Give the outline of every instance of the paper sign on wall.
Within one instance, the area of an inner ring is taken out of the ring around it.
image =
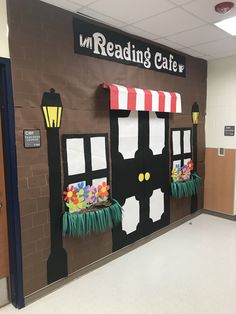
[[[137,39],[128,34],[120,33],[119,30],[116,31],[96,22],[96,24],[81,17],[76,17],[73,22],[74,28],[74,43],[75,53],[108,60],[115,62],[131,65],[143,68],[171,74],[174,75],[184,77],[186,72],[185,57],[172,51],[170,51],[152,43],[148,43],[144,40]]]

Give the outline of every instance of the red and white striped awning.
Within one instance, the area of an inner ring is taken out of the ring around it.
[[[103,83],[102,86],[104,88],[108,88],[110,91],[110,110],[123,110],[146,111],[162,112],[177,113],[182,113],[181,102],[181,96],[179,93],[173,92],[159,91],[147,90],[136,88],[131,88],[115,84],[109,84]]]

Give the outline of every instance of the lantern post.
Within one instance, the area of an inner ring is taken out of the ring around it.
[[[192,138],[193,152],[193,156],[194,170],[197,171],[198,156],[198,143],[197,145],[198,140],[197,135],[197,130],[199,121],[199,117],[200,113],[199,110],[199,106],[196,101],[192,106],[192,117],[193,129]],[[193,195],[191,199],[191,213],[195,212],[197,209],[197,195]]]
[[[41,107],[44,115],[45,122],[47,133],[48,159],[49,173],[49,193],[50,221],[51,251],[47,263],[47,279],[49,284],[60,279],[68,275],[67,262],[67,254],[63,247],[62,232],[61,224],[62,208],[61,183],[61,171],[60,150],[59,129],[61,124],[61,120],[63,108],[59,92],[57,94],[54,89],[50,89],[50,92],[46,92],[43,94]]]

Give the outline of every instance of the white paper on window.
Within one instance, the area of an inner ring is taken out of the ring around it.
[[[72,138],[66,140],[67,161],[68,165],[68,175],[75,175],[85,173],[85,164],[84,145],[84,139],[82,138]]]
[[[139,222],[139,202],[135,199],[134,195],[133,197],[127,198],[124,205],[122,206],[123,210],[122,227],[123,230],[126,231],[127,234],[131,233],[134,231],[136,231],[137,226]]]
[[[126,117],[118,118],[119,132],[119,148],[118,146],[119,151],[123,156],[126,159],[134,158],[135,154],[135,153],[138,149],[138,112],[136,111],[131,111],[129,117]]]
[[[181,154],[181,147],[180,138],[181,132],[179,131],[173,131],[172,134],[173,151],[173,155],[177,155]]]
[[[103,136],[99,137],[91,137],[91,153],[92,169],[93,171],[107,168],[106,153],[106,148],[105,137]]]
[[[161,189],[157,189],[155,190],[154,190],[152,195],[150,198],[150,217],[153,221],[154,222],[160,220],[162,215],[164,211],[164,193],[161,192]]]
[[[191,132],[190,130],[186,130],[185,132],[184,130],[184,153],[191,153]]]
[[[158,118],[154,112],[150,112],[149,115],[149,128],[150,140],[149,146],[155,155],[162,154],[162,151],[165,145],[165,119],[159,118]]]
[[[92,181],[92,185],[96,186],[97,188],[97,186],[102,184],[104,182],[108,183],[107,182],[107,178],[105,177],[101,178],[93,179]]]
[[[181,168],[181,160],[176,160],[174,161],[173,162],[173,168],[175,168],[178,164]]]

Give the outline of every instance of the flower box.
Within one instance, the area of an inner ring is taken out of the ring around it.
[[[171,195],[174,197],[178,198],[185,197],[189,197],[193,195],[197,194],[197,193],[202,182],[202,178],[197,175],[197,173],[192,173],[189,180],[185,181],[179,181],[171,182]]]
[[[119,203],[115,199],[111,199],[103,203],[95,204],[88,209],[77,212],[72,213],[66,210],[63,215],[63,219],[62,223],[63,227],[63,236],[83,237],[93,232],[100,233],[110,229],[114,226],[118,224],[122,221],[122,209]]]
[[[181,167],[177,165],[172,169],[172,173],[171,175],[172,179],[171,186],[171,195],[176,198],[187,197],[197,194],[198,191],[202,181],[201,177],[195,172],[193,172],[193,164],[192,160],[189,160],[187,164]]]

